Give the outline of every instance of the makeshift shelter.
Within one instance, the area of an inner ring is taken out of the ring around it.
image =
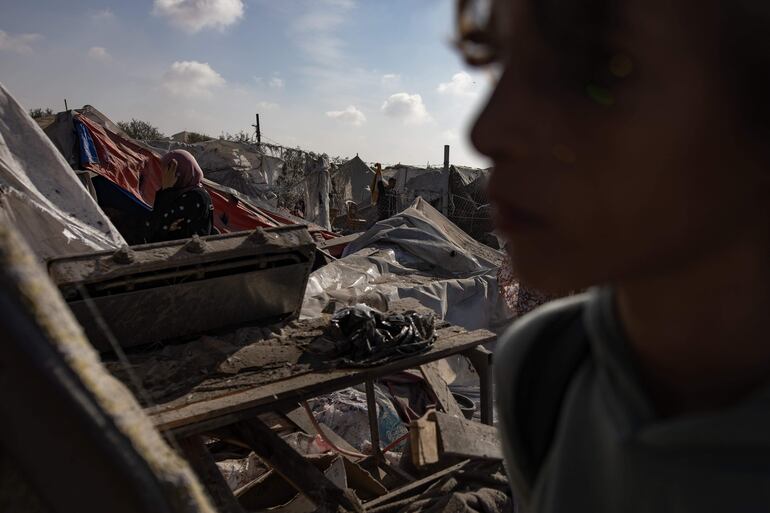
[[[491,211],[486,192],[487,182],[490,170],[455,166],[451,166],[449,177],[449,200],[448,217],[463,230],[477,240],[494,245],[497,239],[491,234],[493,227]]]
[[[118,231],[81,184],[60,153],[35,122],[0,83],[0,207],[9,220],[24,237],[39,259],[45,259],[93,250],[116,248],[126,243]]]
[[[350,200],[362,205],[370,202],[371,196],[370,188],[374,172],[357,154],[356,156],[338,167],[332,176],[336,191],[343,201]]]
[[[434,311],[441,318],[467,329],[485,328],[495,330],[505,324],[510,317],[510,312],[498,293],[497,270],[503,262],[502,253],[477,242],[456,226],[423,199],[418,198],[409,208],[386,220],[378,222],[347,247],[343,258],[327,265],[311,274],[307,288],[302,310],[303,317],[315,317],[323,311],[333,311],[344,306],[362,303],[385,310],[389,303],[398,299],[413,298]]]
[[[442,212],[446,213],[449,202],[449,186],[448,175],[440,168],[423,168],[399,164],[383,170],[383,176],[385,180],[392,178],[396,179],[395,191],[400,201],[397,210],[407,208],[416,198],[421,197]]]
[[[152,146],[161,154],[172,150],[181,149],[188,151],[196,158],[206,178],[212,181],[231,188],[250,198],[255,198],[268,201],[276,196],[270,191],[273,183],[282,170],[283,162],[277,159],[263,155],[255,145],[217,139],[192,144],[188,144],[171,140],[163,141],[152,141]]]
[[[87,106],[79,111],[73,111],[71,117],[63,116],[59,119],[61,126],[51,128],[50,133],[58,134],[57,145],[67,159],[81,168],[92,172],[98,202],[107,211],[123,234],[132,244],[141,242],[141,223],[154,202],[155,192],[159,189],[161,169],[159,153],[163,151],[130,138],[105,116],[92,107]],[[257,197],[242,195],[233,189],[205,179],[203,185],[210,194],[214,210],[214,225],[220,234],[288,224],[309,224],[287,214],[276,212],[273,206]],[[336,236],[318,225],[309,225],[310,229],[326,239]],[[209,141],[213,148],[234,148],[224,141]],[[70,145],[67,139],[67,121],[71,121],[71,130],[74,143]]]

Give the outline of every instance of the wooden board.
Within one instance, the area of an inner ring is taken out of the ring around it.
[[[310,435],[316,435],[317,432],[313,424],[308,417],[304,407],[300,407],[286,413],[286,417],[300,429]],[[351,445],[343,438],[323,423],[319,423],[324,436],[338,448],[353,453],[360,453],[357,449]]]
[[[313,502],[321,512],[336,512],[339,505],[351,512],[362,511],[362,507],[355,496],[331,482],[322,472],[298,453],[269,428],[257,419],[242,421],[223,430],[222,434],[227,438],[233,437],[248,445],[256,454],[263,461],[279,474],[297,490]]]
[[[178,406],[170,410],[161,405],[146,410],[158,429],[162,431],[174,430],[180,435],[199,433],[229,424],[267,410],[279,403],[294,403],[384,376],[467,351],[479,345],[494,341],[497,336],[486,330],[467,331],[458,327],[447,327],[438,331],[438,338],[431,350],[422,354],[394,361],[377,367],[358,369],[339,369],[313,372],[225,395],[209,400]]]
[[[193,469],[200,480],[204,485],[218,511],[225,513],[245,513],[227,484],[222,474],[204,443],[202,437],[194,436],[183,439],[178,442],[184,457]]]
[[[440,452],[442,457],[468,458],[494,460],[502,460],[502,450],[498,433],[495,427],[448,415],[440,412],[435,412],[435,419],[438,436]]]
[[[450,475],[462,469],[470,462],[466,460],[429,476],[392,491],[388,494],[368,502],[365,505],[365,509],[369,510],[395,501],[408,496],[414,496],[420,493],[432,484],[445,476]]]
[[[459,417],[463,416],[462,412],[447,384],[441,376],[439,370],[437,360],[420,366],[420,370],[425,380],[428,384],[436,397],[439,408],[444,412],[450,415]]]
[[[431,411],[423,417],[415,421],[411,422],[409,427],[412,462],[418,468],[437,463],[439,459],[437,431],[434,416],[435,412]]]

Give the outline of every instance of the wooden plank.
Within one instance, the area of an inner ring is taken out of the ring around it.
[[[286,413],[285,416],[300,429],[306,433],[312,435],[318,434],[315,427],[308,417],[306,412],[302,406]],[[351,453],[359,453],[359,451],[325,424],[319,423],[324,436],[338,448]]]
[[[207,490],[217,510],[223,513],[245,513],[227,484],[222,474],[205,445],[202,437],[194,436],[179,440],[178,444],[183,453],[183,457],[187,460]]]
[[[346,246],[351,243],[357,240],[364,232],[363,231],[351,234],[345,236],[337,237],[332,239],[315,242],[319,249],[330,250],[337,247],[342,246]]]
[[[497,429],[494,427],[435,411],[435,419],[438,435],[441,457],[471,458],[475,459],[502,460],[502,451]]]
[[[412,461],[414,465],[418,468],[428,465],[438,463],[439,459],[438,442],[434,411],[430,411],[425,416],[410,423],[409,434],[410,432],[410,442]]]
[[[423,354],[391,362],[374,368],[358,369],[340,369],[323,371],[306,374],[207,400],[182,406],[171,410],[164,410],[162,405],[147,410],[157,428],[162,431],[172,430],[200,423],[207,429],[217,428],[217,422],[207,422],[217,418],[229,416],[220,426],[233,422],[233,414],[247,410],[249,417],[260,410],[265,411],[282,401],[294,403],[384,376],[463,352],[476,346],[495,340],[497,336],[486,330],[466,331],[461,328],[450,327],[439,330],[439,337],[431,350]],[[202,432],[191,427],[185,433]]]
[[[372,448],[372,453],[374,456],[375,460],[378,464],[383,461],[382,448],[380,444],[379,421],[378,423],[377,406],[373,381],[367,380],[365,383],[365,389],[367,405],[367,410]]]
[[[440,410],[450,415],[461,417],[463,416],[462,412],[451,392],[447,384],[441,376],[439,370],[437,360],[420,366],[420,370],[425,380],[428,384],[436,397]]]
[[[436,473],[397,489],[383,496],[368,502],[365,505],[366,511],[374,508],[394,501],[406,496],[414,495],[422,491],[438,480],[448,475],[450,475],[460,470],[468,464],[470,460],[466,460]]]
[[[475,348],[469,350],[464,354],[470,361],[479,376],[480,392],[480,405],[481,423],[492,426],[494,423],[494,410],[493,387],[492,362],[493,353],[483,346],[480,345]]]
[[[242,421],[224,430],[224,434],[232,436],[247,444],[257,455],[261,459],[279,474],[299,492],[312,501],[321,512],[336,513],[339,505],[351,512],[361,512],[363,508],[355,495],[334,485],[322,472],[293,449],[282,439],[268,427],[256,418]]]

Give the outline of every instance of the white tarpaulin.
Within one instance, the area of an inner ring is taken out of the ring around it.
[[[327,158],[323,156],[316,158],[307,158],[305,165],[305,200],[306,206],[305,219],[309,221],[317,224],[327,230],[331,230],[330,221],[330,195],[331,189],[330,166]]]
[[[323,311],[333,311],[345,306],[361,303],[385,310],[392,301],[412,297],[436,312],[439,317],[467,329],[485,328],[495,330],[504,325],[510,317],[510,313],[499,295],[497,283],[497,271],[503,260],[503,254],[479,243],[458,228],[422,199],[418,198],[410,208],[389,219],[379,222],[348,247],[345,257],[329,264],[311,274],[303,303],[302,317],[315,317]]]
[[[35,122],[0,83],[0,206],[9,220],[24,237],[40,259],[45,259],[96,250],[116,248],[126,243],[122,237],[83,186],[62,156]]]

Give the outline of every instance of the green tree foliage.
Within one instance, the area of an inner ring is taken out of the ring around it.
[[[223,133],[219,138],[227,141],[239,143],[252,143],[252,136],[244,130],[242,130],[233,134],[229,133]]]
[[[30,116],[34,119],[38,119],[55,114],[51,108],[34,108],[29,111]]]
[[[132,118],[130,122],[120,121],[117,124],[121,130],[127,134],[131,138],[139,140],[156,140],[163,139],[165,136],[158,128],[145,121],[137,120]]]

